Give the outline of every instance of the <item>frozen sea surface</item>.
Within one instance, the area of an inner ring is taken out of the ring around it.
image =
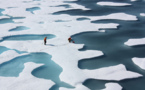
[[[128,45],[130,44],[125,44],[128,40],[133,39],[140,39],[145,37],[145,16],[144,18],[145,10],[145,1],[141,0],[122,0],[124,1],[116,0],[106,0],[102,1],[96,0],[64,0],[60,1],[56,0],[14,0],[15,3],[12,3],[11,0],[6,1],[0,1],[0,25],[1,29],[0,38],[0,58],[1,62],[0,67],[0,90],[9,90],[10,88],[13,90],[82,90],[145,90],[145,85],[144,87],[145,79],[145,71],[135,64],[132,60],[134,57],[141,58],[145,58],[145,44],[136,44],[133,46]],[[69,43],[67,39],[71,36],[76,43]],[[47,36],[47,44],[45,47],[43,44],[43,38]],[[8,86],[4,86],[5,82]],[[7,82],[11,80],[12,82]],[[38,84],[40,85],[38,89]],[[130,75],[125,74],[129,73]],[[20,84],[17,86],[15,85]]]

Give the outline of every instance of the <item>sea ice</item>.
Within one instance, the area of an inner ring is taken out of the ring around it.
[[[139,58],[135,57],[133,58],[132,59],[132,60],[136,65],[145,70],[145,58]]]
[[[117,81],[130,78],[137,78],[143,76],[135,72],[127,71],[124,65],[120,65],[102,68],[94,70],[83,70],[78,68],[78,61],[82,59],[96,57],[104,55],[102,51],[94,50],[79,51],[79,49],[83,48],[84,44],[77,44],[69,43],[67,39],[71,36],[82,32],[93,31],[99,31],[100,28],[117,28],[118,24],[114,23],[100,24],[95,24],[90,22],[92,20],[111,19],[126,20],[137,20],[137,17],[135,16],[123,13],[115,13],[104,16],[98,16],[94,17],[88,16],[86,17],[91,19],[91,20],[77,21],[77,18],[80,18],[84,16],[72,16],[64,14],[58,15],[53,15],[54,13],[65,10],[72,10],[74,9],[89,10],[83,6],[70,3],[71,7],[72,8],[58,7],[55,6],[67,4],[65,3],[67,2],[51,0],[43,0],[36,2],[32,0],[14,0],[14,4],[11,0],[1,0],[0,3],[1,8],[6,10],[1,13],[7,15],[14,17],[24,17],[24,19],[13,19],[14,23],[0,25],[0,28],[4,31],[0,33],[1,39],[7,36],[19,35],[32,34],[42,35],[43,34],[52,34],[57,36],[52,39],[47,39],[47,45],[43,45],[43,40],[11,41],[4,41],[0,42],[0,46],[4,46],[8,48],[23,51],[27,51],[28,53],[35,52],[45,52],[52,55],[52,60],[56,63],[63,68],[63,72],[60,75],[60,80],[65,82],[71,85],[75,86],[75,89],[80,89],[87,90],[89,89],[82,85],[83,82],[88,79],[91,78],[103,80],[115,80]],[[0,89],[5,90],[10,90],[8,89],[15,90],[48,90],[54,83],[49,80],[39,79],[31,75],[32,70],[42,65],[41,63],[40,65],[30,62],[25,64],[25,67],[22,73],[20,73],[19,77],[0,77]],[[1,57],[3,61],[1,63],[16,57],[20,55],[13,51],[7,51],[3,53],[2,52]],[[12,28],[18,27],[19,26],[25,26],[31,28],[28,30],[9,32]],[[38,7],[41,9],[33,12],[35,13],[33,14],[29,12],[25,10],[28,8],[32,8],[33,7]],[[67,20],[70,22],[54,22],[57,20]],[[10,58],[5,58],[7,54]],[[44,24],[40,24],[41,21]],[[5,18],[4,16],[0,19]],[[65,88],[60,88],[63,89]],[[120,90],[120,86],[119,89]]]
[[[137,0],[130,0],[133,1],[139,1]]]
[[[117,83],[107,83],[105,84],[106,88],[104,89],[101,90],[122,90],[122,87]]]
[[[145,16],[145,13],[140,13],[140,16]]]
[[[138,39],[130,39],[126,42],[123,44],[130,46],[143,45],[145,45],[145,38],[142,38]]]
[[[96,4],[103,6],[128,6],[132,4],[126,3],[122,3],[110,2],[99,2]]]
[[[92,20],[96,20],[107,19],[111,19],[124,20],[131,21],[138,20],[136,16],[124,13],[112,13],[112,14],[101,16],[97,16],[87,17],[90,18]]]
[[[119,81],[124,79],[133,78],[137,78],[142,76],[143,75],[134,72],[128,71],[126,69],[124,65],[122,64],[119,65],[107,67],[102,68],[94,70],[84,70],[84,72],[87,72],[85,71],[90,72],[91,76],[92,77],[97,79],[106,80],[114,80]]]
[[[31,15],[31,13],[27,11],[26,12],[24,8],[10,8],[12,9],[7,9],[1,13],[4,14],[9,15],[15,17],[24,17],[28,15]],[[17,14],[16,12],[17,10]],[[18,12],[19,12],[19,13],[18,14]]]
[[[81,84],[77,84],[75,87],[77,88],[70,89],[62,87],[61,86],[59,90],[90,90],[90,89]]]

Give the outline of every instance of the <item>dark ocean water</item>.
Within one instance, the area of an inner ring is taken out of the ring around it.
[[[72,15],[92,16],[96,16],[107,15],[112,13],[116,13],[123,12],[127,14],[129,14],[137,16],[138,20],[136,21],[130,21],[116,20],[108,19],[92,21],[91,23],[117,23],[121,25],[116,29],[106,29],[106,32],[87,32],[74,35],[72,37],[78,45],[79,44],[85,44],[85,45],[81,50],[80,48],[81,51],[86,50],[99,50],[103,51],[104,55],[104,56],[94,58],[90,59],[84,59],[79,61],[78,66],[81,69],[97,69],[103,67],[111,66],[120,64],[124,64],[126,66],[127,70],[139,73],[143,75],[143,77],[134,79],[127,79],[117,82],[118,83],[123,87],[123,90],[145,90],[145,84],[144,86],[145,80],[145,70],[140,69],[140,68],[133,63],[131,59],[134,57],[145,57],[145,45],[141,45],[135,46],[130,47],[124,44],[128,39],[135,38],[141,38],[145,37],[145,17],[140,16],[140,13],[145,13],[145,1],[141,0],[134,2],[129,1],[131,0],[103,0],[106,1],[112,1],[114,2],[129,3],[133,5],[129,6],[123,6],[119,7],[109,6],[100,6],[96,4],[99,1],[103,1],[101,0],[80,0],[76,2],[76,3],[84,6],[92,10],[83,11],[85,10],[75,10],[61,11],[54,14],[59,14],[66,13]],[[83,84],[92,90],[97,90],[105,88],[105,83],[112,82],[116,82],[114,81],[110,81],[91,79],[87,79]],[[85,20],[88,18],[83,18],[85,19],[77,19],[80,20]]]

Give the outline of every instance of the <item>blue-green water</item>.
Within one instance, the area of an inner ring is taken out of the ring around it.
[[[4,52],[5,51],[9,50],[9,49],[3,46],[0,46],[0,54]]]
[[[23,26],[18,26],[18,27],[8,30],[11,31],[19,31],[26,30],[30,29],[30,28]]]
[[[31,54],[18,57],[15,58],[11,60],[0,65],[0,76],[18,76],[21,71],[22,73],[22,71],[24,68],[24,63],[29,62],[42,63],[46,64],[45,63],[47,64],[48,63],[54,64],[51,62],[51,56],[45,53],[31,53]]]
[[[11,76],[16,77],[21,73],[24,68],[24,63],[29,62],[34,62],[40,64],[45,64],[42,66],[37,68],[32,71],[32,75],[36,76],[37,77],[51,80],[56,83],[55,84],[50,90],[58,90],[59,87],[74,88],[68,84],[64,82],[61,82],[59,78],[60,73],[62,72],[62,68],[54,62],[51,59],[51,55],[49,55],[45,53],[30,53],[30,54],[17,57],[7,62],[0,64],[0,76],[4,76],[7,77]]]
[[[9,18],[6,18],[0,19],[0,24],[13,23],[15,22],[12,20],[19,19],[24,19],[26,17],[15,17],[9,16]],[[6,16],[8,16],[7,14]],[[2,15],[3,15],[3,14],[2,13]]]
[[[13,18],[3,18],[5,19],[0,19],[0,24],[10,23],[14,23],[15,22],[11,19]]]
[[[40,10],[40,8],[38,7],[33,7],[31,8],[27,8],[26,11],[30,11],[33,15],[35,10]]]

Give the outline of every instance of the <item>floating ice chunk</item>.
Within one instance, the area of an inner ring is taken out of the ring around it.
[[[143,75],[134,72],[128,71],[126,69],[124,65],[122,64],[114,66],[112,66],[98,69],[94,70],[84,70],[86,73],[86,71],[92,76],[89,76],[96,79],[107,80],[114,80],[118,81],[131,78],[137,78],[142,76]]]
[[[145,13],[140,13],[140,16],[145,16]]]
[[[132,61],[141,68],[145,70],[145,58],[139,58],[135,57],[131,59],[133,60]]]
[[[130,0],[133,1],[139,1],[137,0]]]
[[[77,88],[70,89],[62,87],[61,86],[59,90],[90,90],[90,89],[81,84],[77,84],[75,87]]]
[[[126,3],[121,3],[109,2],[99,2],[96,4],[104,6],[128,6],[132,4]]]
[[[125,13],[112,13],[114,14],[104,15],[106,16],[101,16],[89,17],[91,20],[95,20],[108,19],[112,19],[125,20],[132,20],[130,21],[134,20],[138,20],[136,16],[127,14]]]
[[[25,64],[25,67],[23,71],[21,72],[23,73],[20,73],[19,77],[0,77],[0,84],[1,90],[47,90],[53,86],[54,84],[55,83],[49,80],[41,79],[37,78],[32,75],[31,74],[32,70],[33,70],[38,67],[42,66],[42,64],[37,64],[30,62],[29,62]]]
[[[130,39],[126,42],[123,44],[130,46],[143,45],[145,45],[145,38],[142,38],[138,39]]]
[[[105,32],[107,30],[99,30],[99,32]]]
[[[122,87],[117,83],[109,83],[105,84],[106,88],[104,89],[101,90],[122,90]]]

